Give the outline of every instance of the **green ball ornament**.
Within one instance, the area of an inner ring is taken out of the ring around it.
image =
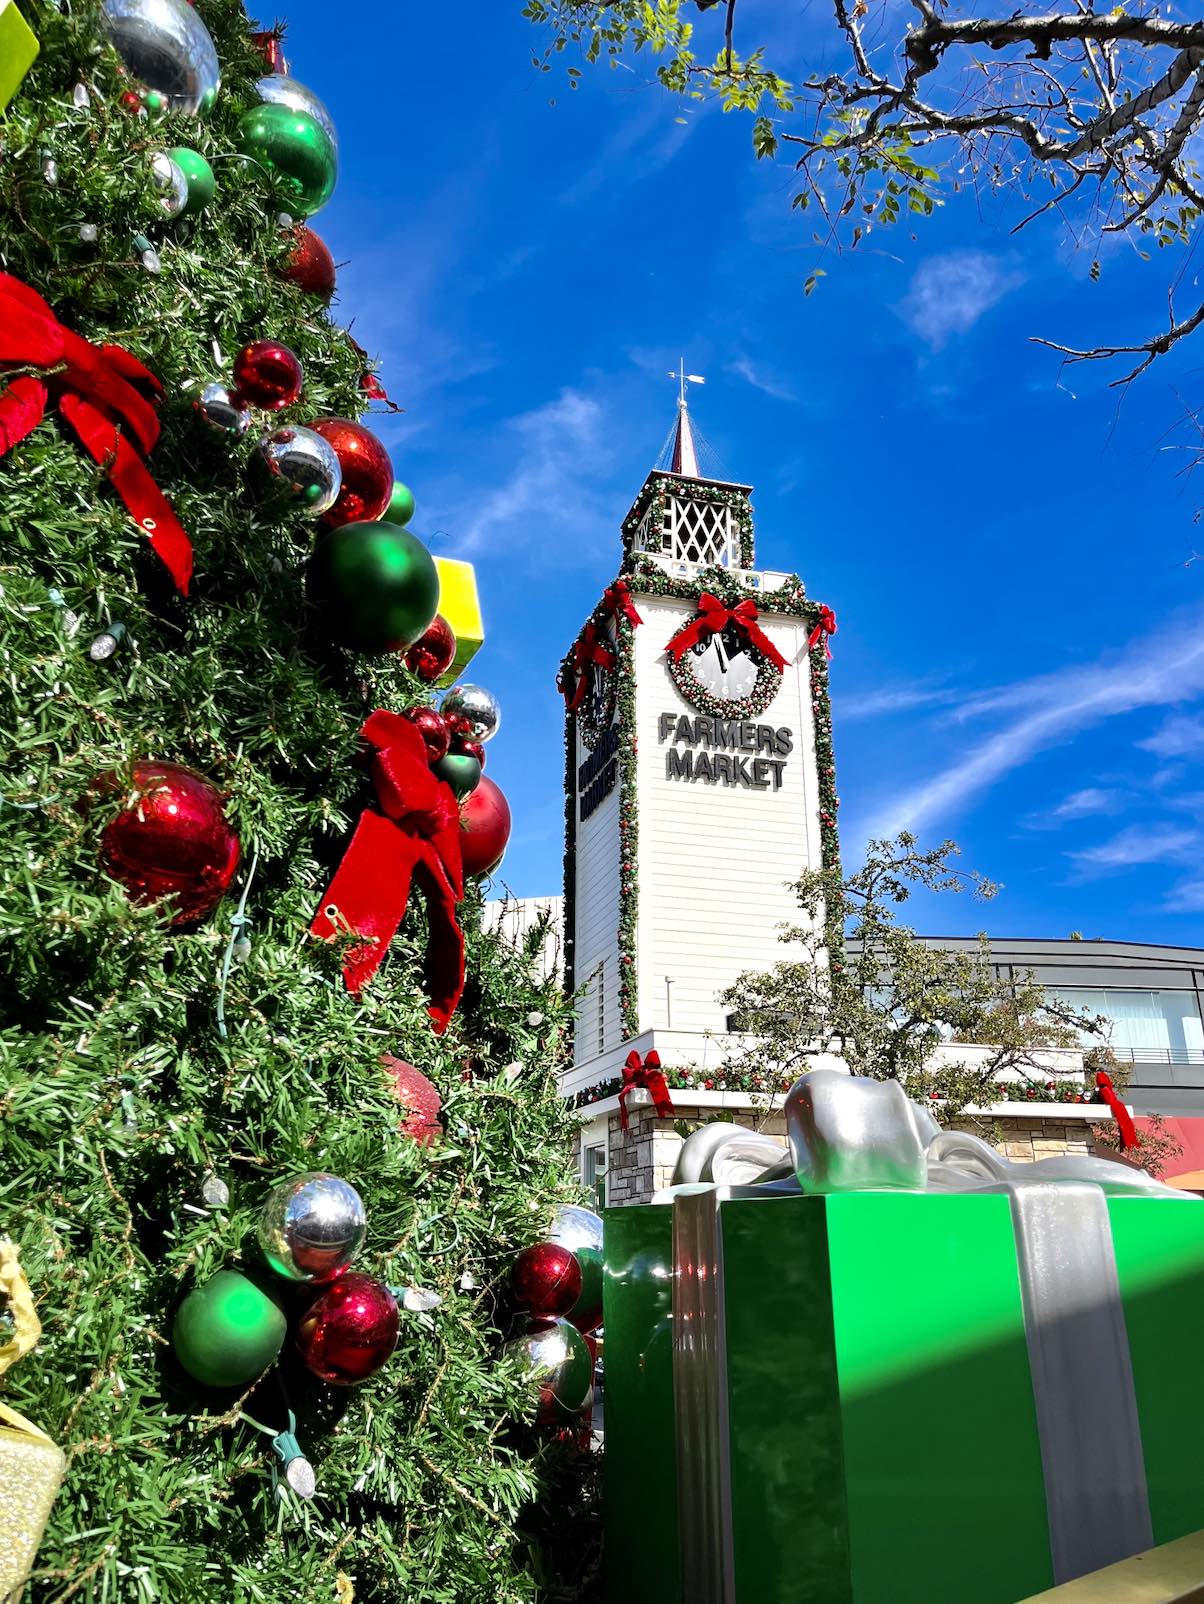
[[[480,782],[482,770],[479,760],[471,754],[448,753],[432,766],[435,774],[448,783],[457,799],[461,801],[473,791]]]
[[[255,106],[244,113],[239,124],[239,147],[243,153],[277,175],[288,192],[290,208],[300,215],[313,215],[331,198],[337,178],[337,157],[332,141],[314,118],[287,105],[268,103]]]
[[[215,193],[215,178],[210,164],[200,153],[188,147],[179,146],[168,150],[167,155],[182,171],[187,182],[187,199],[184,209],[184,215],[196,214],[204,210],[213,200]]]
[[[333,641],[352,650],[374,654],[407,649],[425,633],[436,616],[440,591],[439,574],[427,549],[415,536],[393,523],[382,521],[347,523],[320,536],[307,567],[307,598]]]
[[[254,1380],[276,1359],[286,1336],[286,1318],[277,1300],[246,1276],[234,1270],[222,1270],[187,1295],[176,1314],[172,1338],[175,1352],[184,1369],[196,1380],[213,1387],[240,1387]]]
[[[384,515],[387,520],[399,526],[407,525],[415,510],[415,499],[411,490],[401,482],[395,480],[390,503]]]

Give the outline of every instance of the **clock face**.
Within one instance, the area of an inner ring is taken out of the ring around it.
[[[733,627],[729,627],[693,648],[693,670],[696,680],[711,697],[722,702],[737,702],[751,696],[757,684],[759,657]]]
[[[578,712],[578,723],[583,743],[591,752],[613,722],[616,704],[617,672],[615,667],[606,667],[592,661],[585,667],[586,693]],[[600,637],[600,642],[616,655],[617,644],[612,630],[608,629]]]

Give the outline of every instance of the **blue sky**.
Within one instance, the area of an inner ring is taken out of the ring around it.
[[[510,797],[516,826],[502,876],[519,896],[560,890],[562,705],[553,685],[556,663],[618,565],[618,526],[672,423],[677,352],[708,379],[695,412],[730,476],[755,484],[760,565],[796,571],[839,616],[832,676],[845,861],[857,862],[867,836],[910,827],[926,842],[954,836],[965,862],[1006,886],[988,910],[956,900],[914,910],[923,929],[1198,942],[1204,930],[1204,560],[1193,562],[1204,480],[1186,475],[1182,407],[1199,398],[1204,345],[1187,343],[1120,400],[1100,367],[1065,370],[1030,335],[1081,343],[1149,334],[1161,315],[1168,269],[1182,270],[1182,306],[1196,305],[1195,261],[1143,260],[1128,244],[1110,246],[1098,285],[1056,223],[1009,235],[1015,209],[992,198],[953,197],[937,217],[848,255],[821,254],[790,201],[790,166],[754,163],[747,119],[697,111],[688,117],[640,72],[594,70],[576,92],[529,64],[537,36],[512,0],[459,12],[468,36],[451,39],[440,7],[371,6],[345,31],[316,0],[293,0],[287,49],[296,75],[326,99],[341,133],[341,176],[334,200],[314,222],[342,265],[335,312],[382,361],[382,379],[407,413],[378,427],[419,503],[413,526],[434,550],[476,562],[489,637],[470,674],[501,697],[505,727],[489,749],[489,772]],[[762,4],[778,18],[780,50],[813,68],[827,49],[821,14]],[[801,286],[817,266],[827,274],[809,300]]]

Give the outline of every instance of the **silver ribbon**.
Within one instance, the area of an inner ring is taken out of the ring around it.
[[[682,1596],[693,1604],[736,1604],[730,1493],[731,1476],[720,1203],[730,1198],[861,1190],[1003,1193],[1010,1200],[1041,1453],[1054,1580],[1058,1585],[1154,1545],[1131,1363],[1106,1201],[1107,1195],[1132,1195],[1189,1203],[1201,1201],[1109,1160],[1068,1156],[1015,1165],[972,1134],[941,1131],[926,1109],[908,1099],[900,1084],[816,1069],[797,1081],[785,1099],[790,1154],[770,1138],[721,1122],[705,1126],[683,1143],[672,1185],[652,1201],[673,1203],[674,1297],[674,1372]]]

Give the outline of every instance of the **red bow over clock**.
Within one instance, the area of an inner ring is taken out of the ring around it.
[[[616,660],[615,655],[601,638],[597,626],[591,621],[585,628],[570,654],[570,661],[561,672],[558,686],[565,698],[567,711],[571,713],[578,711],[584,701],[588,684],[587,667],[593,663],[607,669],[614,667]]]
[[[679,661],[689,648],[732,625],[746,641],[781,671],[787,667],[786,660],[757,624],[758,611],[751,598],[745,598],[733,607],[727,607],[720,599],[704,591],[699,598],[697,616],[686,624],[670,641],[667,649],[675,661]]]
[[[1096,1084],[1104,1101],[1110,1109],[1117,1123],[1123,1150],[1138,1146],[1140,1139],[1133,1120],[1126,1106],[1114,1089],[1110,1076],[1106,1072],[1100,1071],[1096,1075]]]
[[[325,940],[346,931],[365,938],[363,945],[348,950],[342,971],[348,990],[357,993],[376,970],[405,913],[412,883],[416,883],[427,900],[430,931],[424,971],[436,1033],[445,1030],[460,1000],[464,983],[464,939],[454,911],[463,894],[459,807],[450,786],[431,772],[422,738],[415,724],[389,711],[377,710],[367,720],[361,732],[374,749],[372,775],[380,811],[365,809],[311,927],[311,933]]]
[[[628,1056],[622,1072],[622,1083],[618,1098],[621,1129],[625,1132],[628,1128],[627,1098],[635,1089],[646,1089],[650,1094],[658,1116],[663,1118],[673,1116],[674,1110],[667,1083],[661,1067],[658,1053],[653,1049],[642,1058],[634,1049]]]
[[[620,578],[605,591],[600,606],[611,617],[621,613],[634,628],[643,622],[632,601],[629,587],[627,581]]]
[[[837,632],[837,624],[835,614],[829,606],[825,605],[820,608],[819,618],[808,639],[807,648],[809,652],[817,645],[822,636],[826,658],[830,661],[832,657],[829,638]]]
[[[96,346],[60,324],[46,302],[29,286],[8,274],[0,274],[0,365],[15,364],[25,371],[12,378],[0,400],[0,457],[13,448],[40,424],[51,399],[92,459],[101,466],[131,515],[149,536],[152,548],[168,569],[179,592],[187,594],[193,563],[191,542],[142,460],[159,440],[159,420],[154,406],[163,390],[155,375],[119,346]]]

